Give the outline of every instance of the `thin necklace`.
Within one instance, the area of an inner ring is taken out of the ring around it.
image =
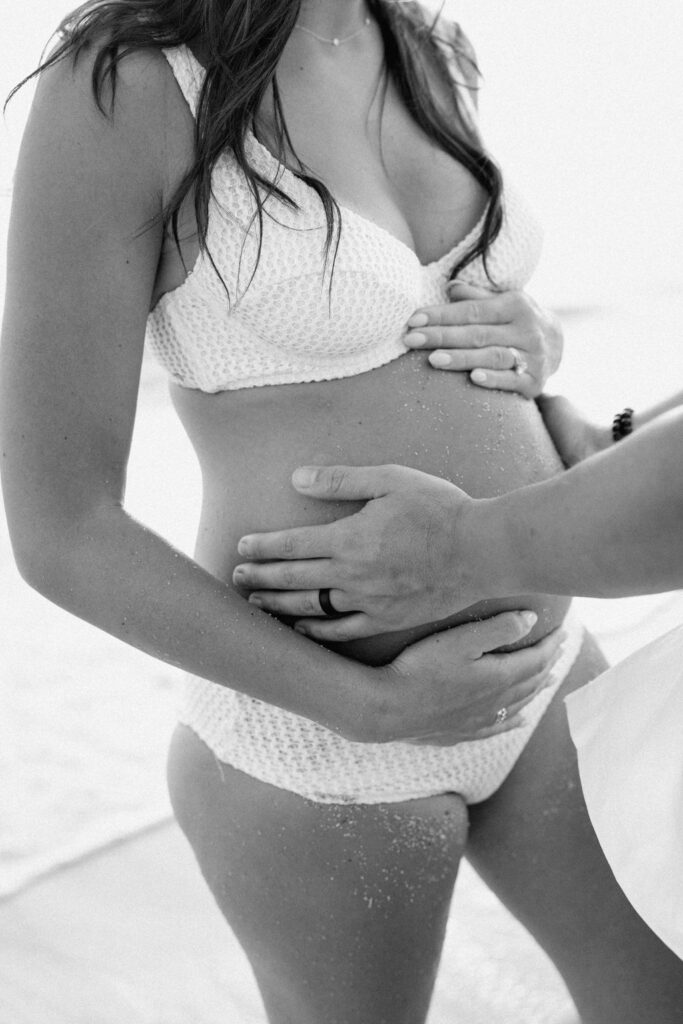
[[[336,47],[354,38],[362,32],[371,24],[371,17],[366,17],[362,26],[352,33],[344,37],[340,37],[326,38],[319,35],[304,26],[297,24],[293,27],[311,36],[320,42],[331,45]]]

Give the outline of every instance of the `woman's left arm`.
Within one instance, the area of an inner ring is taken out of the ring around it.
[[[455,281],[448,287],[450,303],[418,309],[408,321],[409,331],[404,340],[408,348],[432,350],[428,360],[434,368],[469,373],[470,380],[480,387],[518,392],[528,398],[535,398],[541,394],[548,379],[557,369],[561,361],[563,346],[562,328],[556,316],[538,305],[529,295],[520,291],[492,292]]]

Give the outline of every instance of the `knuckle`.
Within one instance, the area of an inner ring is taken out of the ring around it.
[[[474,300],[470,300],[467,304],[467,321],[469,324],[476,325],[482,323],[483,313],[482,304]]]
[[[509,362],[510,354],[509,350],[497,347],[491,350],[491,368],[495,370],[503,370],[509,368]]]
[[[300,576],[297,570],[296,570],[290,566],[284,566],[281,571],[281,582],[285,589],[299,589],[300,581]]]
[[[345,471],[339,467],[335,467],[326,471],[327,483],[328,490],[333,494],[340,492],[342,490],[346,476]]]
[[[316,615],[320,613],[320,604],[318,598],[318,591],[309,593],[302,599],[301,608],[301,613],[305,615]]]
[[[353,638],[351,632],[347,626],[336,622],[329,632],[328,638],[340,642],[345,642]]]
[[[295,549],[296,547],[294,538],[290,534],[284,533],[281,538],[280,545],[281,555],[284,557],[290,557],[295,554]]]
[[[462,370],[470,368],[471,359],[468,359],[467,352],[457,349],[450,349],[447,353],[449,361],[447,365],[449,369],[456,370]]]

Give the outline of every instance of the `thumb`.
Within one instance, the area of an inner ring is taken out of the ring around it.
[[[307,466],[297,468],[292,475],[292,483],[296,490],[324,499],[333,500],[368,500],[384,496],[391,488],[392,483],[396,484],[401,475],[401,468],[389,466],[369,467],[351,467],[335,465],[325,467]]]
[[[520,640],[530,632],[539,617],[533,611],[523,610],[521,611],[506,611],[489,618],[469,623],[459,629],[469,629],[468,645],[472,657],[476,659],[503,646],[512,644]]]

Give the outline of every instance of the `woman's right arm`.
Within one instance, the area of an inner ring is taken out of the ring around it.
[[[499,616],[488,629],[462,634],[463,643],[449,633],[429,642],[386,669],[371,669],[330,653],[258,610],[124,511],[125,476],[135,412],[146,321],[163,238],[158,215],[173,186],[174,140],[166,114],[179,104],[176,88],[158,54],[138,53],[120,63],[114,116],[104,116],[95,107],[90,88],[91,57],[82,56],[75,69],[68,59],[42,75],[23,142],[16,177],[9,239],[7,292],[0,368],[3,489],[12,544],[19,570],[27,582],[56,604],[157,658],[312,719],[356,740],[422,737],[452,729],[471,736],[494,720],[496,706],[531,694],[551,653],[546,645],[509,657],[484,653],[521,637],[529,630],[518,615]]]

